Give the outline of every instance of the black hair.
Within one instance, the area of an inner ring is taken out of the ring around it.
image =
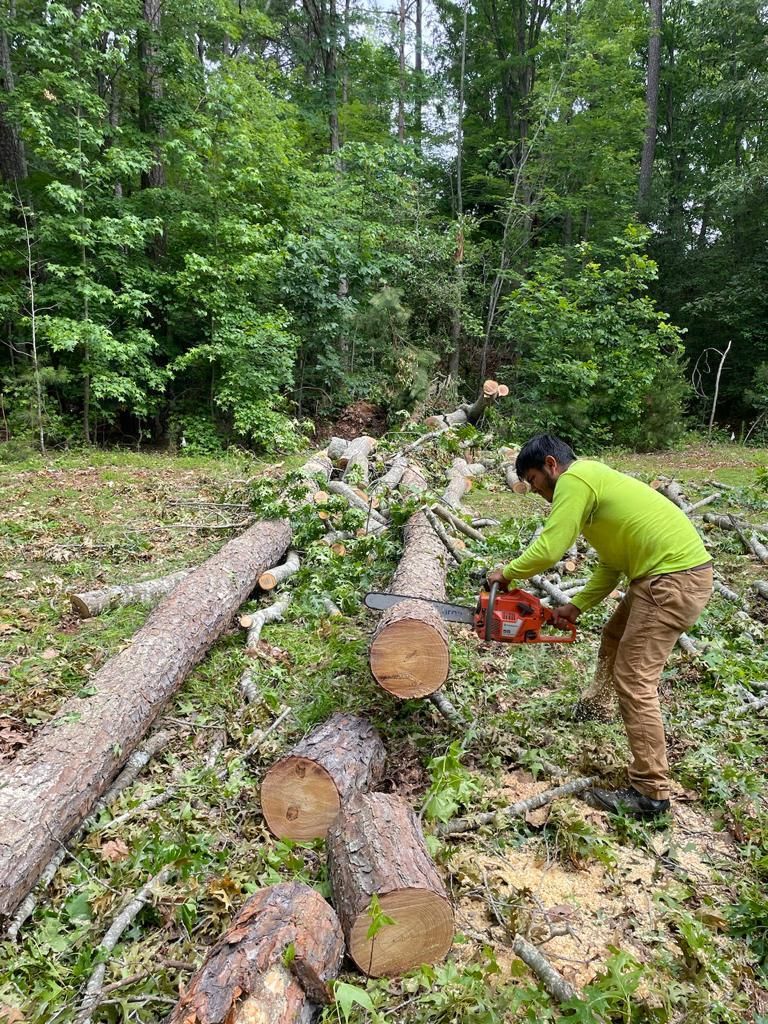
[[[516,471],[519,478],[524,479],[528,469],[542,469],[547,456],[553,456],[562,466],[567,466],[577,458],[572,448],[564,441],[554,435],[540,434],[528,440],[519,453],[516,460]]]

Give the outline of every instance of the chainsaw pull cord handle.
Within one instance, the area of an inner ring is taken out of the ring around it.
[[[499,583],[493,582],[490,588],[488,604],[485,620],[485,640],[490,642],[493,638],[492,629],[494,608],[499,589]]]

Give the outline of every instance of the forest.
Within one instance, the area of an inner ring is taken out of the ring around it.
[[[3,454],[87,443],[171,447],[212,454],[232,446],[289,453],[350,404],[363,400],[394,425],[444,392],[472,398],[486,376],[509,382],[511,418],[525,430],[550,429],[581,445],[619,444],[647,450],[672,444],[687,426],[716,428],[737,439],[760,439],[768,410],[766,115],[766,10],[757,0],[651,0],[478,0],[473,4],[403,0],[390,6],[338,0],[63,3],[10,0],[0,12],[0,369]]]

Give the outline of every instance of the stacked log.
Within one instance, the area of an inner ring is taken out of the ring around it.
[[[378,732],[366,719],[346,713],[337,713],[310,733],[269,769],[261,785],[261,805],[266,822],[273,834],[282,839],[305,840],[324,838],[343,803],[356,793],[369,791],[379,783],[383,775],[386,753]]]
[[[12,914],[32,887],[57,848],[76,830],[113,780],[170,697],[229,624],[238,607],[253,590],[262,571],[279,561],[290,540],[290,526],[285,520],[255,524],[188,575],[152,613],[127,648],[107,662],[90,681],[90,696],[71,698],[18,756],[0,771],[0,820],[4,824],[0,849],[0,916]]]
[[[260,1021],[271,1024],[295,1024],[313,1019],[319,1004],[331,1002],[328,982],[338,974],[344,951],[343,934],[336,914],[319,893],[301,882],[288,882],[262,890],[246,901],[230,926],[211,950],[201,968],[194,974],[165,1024],[255,1024]]]
[[[348,954],[361,970],[375,977],[398,975],[422,963],[434,963],[443,959],[451,947],[454,930],[453,911],[441,879],[427,851],[421,827],[411,807],[402,798],[380,793],[355,796],[344,805],[328,833],[328,861],[335,906],[343,928]],[[395,922],[381,927],[369,938],[372,923],[371,904],[374,895],[378,900],[381,911]]]

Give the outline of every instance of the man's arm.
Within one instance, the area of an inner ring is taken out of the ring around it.
[[[583,611],[593,607],[601,602],[611,591],[615,589],[622,576],[621,572],[599,561],[596,568],[585,587],[573,598],[571,603]]]
[[[575,476],[570,478],[566,471],[558,479],[551,513],[541,534],[522,554],[503,568],[502,575],[507,582],[525,579],[547,570],[558,561],[577,538],[594,505],[594,494],[590,487]]]

